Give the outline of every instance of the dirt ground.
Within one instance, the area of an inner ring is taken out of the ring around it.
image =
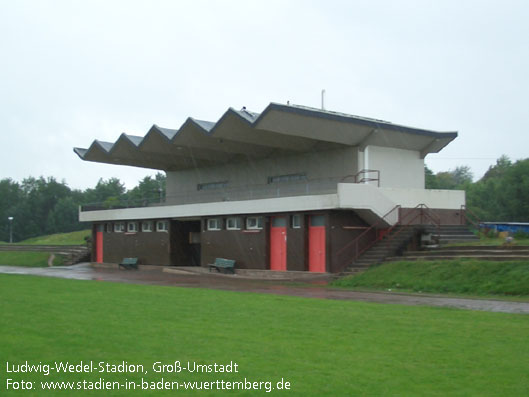
[[[95,268],[86,263],[72,266],[44,268],[36,268],[5,266],[0,266],[0,273],[43,276],[73,279],[131,283],[196,288],[203,288],[256,293],[265,293],[323,299],[350,300],[391,304],[436,306],[497,312],[529,314],[529,302],[518,302],[487,299],[453,298],[441,296],[397,293],[391,292],[364,292],[336,289],[328,287],[326,281],[301,281],[297,282],[274,280],[253,280],[236,276],[230,276],[211,274],[190,274],[183,273],[175,274],[158,271],[132,270],[122,270],[110,268]]]

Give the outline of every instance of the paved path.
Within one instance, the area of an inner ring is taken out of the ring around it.
[[[299,285],[288,282],[273,280],[257,280],[241,279],[236,276],[227,276],[211,274],[172,274],[155,270],[149,271],[131,271],[103,268],[94,268],[88,264],[79,264],[71,266],[46,268],[39,268],[4,266],[0,266],[0,273],[32,275],[84,280],[96,280],[131,283],[186,287],[193,287],[248,292],[267,293],[325,299],[348,300],[393,304],[439,306],[471,310],[529,314],[529,302],[518,302],[484,299],[450,298],[439,296],[433,296],[409,295],[400,293],[366,292],[351,291],[327,288],[325,282],[319,281],[298,283]]]

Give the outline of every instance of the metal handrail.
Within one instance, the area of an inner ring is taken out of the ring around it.
[[[481,222],[477,215],[472,211],[465,205],[463,205],[465,204],[461,205],[460,216],[460,224],[462,224],[463,225],[465,221],[467,221],[472,224],[479,230],[479,226]],[[471,215],[475,220],[471,219],[467,214],[467,213]]]
[[[434,214],[426,204],[420,203],[402,218],[400,212],[401,206],[397,205],[381,218],[353,240],[337,251],[337,256],[353,245],[355,246],[355,251],[352,260],[354,262],[365,252],[378,242],[385,238],[389,241],[401,232],[404,228],[408,226],[420,216],[422,225],[424,216],[425,216],[431,220],[437,228],[437,234],[440,235],[440,225],[441,221],[439,217]],[[377,233],[375,233],[375,238],[369,242],[361,249],[359,249],[359,241],[374,230],[378,229],[379,224],[390,214],[395,210],[399,210],[397,222],[388,228],[387,229],[383,236],[381,236]],[[392,233],[396,226],[400,226],[403,227],[393,234]],[[415,214],[410,220],[406,220],[411,214]],[[415,213],[416,208],[420,210],[418,213]]]
[[[337,255],[339,255],[346,249],[355,244],[356,247],[355,252],[355,256],[353,260],[355,260],[367,249],[371,247],[374,243],[378,241],[378,236],[372,241],[367,248],[363,249],[361,253],[358,252],[358,243],[360,239],[367,235],[375,229],[378,229],[379,224],[383,222],[388,216],[396,210],[398,211],[401,207],[400,205],[397,205],[388,212],[362,233],[339,250],[337,251]],[[397,224],[399,221],[399,213],[397,213]]]
[[[365,182],[376,181],[377,182],[377,186],[380,187],[380,170],[368,169],[363,169],[361,170],[355,174],[348,175],[344,176],[341,180],[341,182],[346,182],[344,181],[348,178],[353,178],[354,183],[361,183]],[[365,176],[360,179],[359,178],[360,174],[365,174],[374,173],[372,172],[376,173],[376,177],[365,177]]]
[[[411,225],[413,221],[414,221],[420,216],[421,219],[420,224],[423,225],[423,219],[424,215],[432,220],[437,229],[437,235],[440,236],[440,226],[441,222],[440,218],[436,216],[426,204],[419,204],[413,208],[411,214],[413,214],[413,210],[420,209],[420,212],[416,214],[406,223],[403,223],[402,218],[399,223],[401,227],[396,233],[390,234],[393,229],[396,225],[392,226],[386,235],[388,236],[387,241],[391,240],[403,230]]]
[[[317,178],[287,183],[272,183],[231,186],[224,188],[205,190],[191,190],[180,191],[171,195],[166,194],[161,201],[158,197],[135,199],[120,199],[119,202],[112,202],[105,206],[105,202],[89,203],[84,203],[81,207],[81,211],[86,211],[127,208],[183,204],[212,202],[221,201],[245,200],[263,198],[294,196],[317,194],[323,194],[336,193],[337,185],[340,181],[339,177],[333,178]]]

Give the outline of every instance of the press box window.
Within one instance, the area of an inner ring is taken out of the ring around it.
[[[239,230],[243,227],[242,226],[241,218],[235,217],[230,217],[232,218],[227,218],[226,225],[226,229],[229,230]]]
[[[274,183],[293,182],[300,181],[306,181],[307,177],[305,173],[300,173],[296,174],[280,175],[268,177],[268,182],[269,184]]]
[[[291,220],[291,227],[294,228],[301,228],[301,215],[297,214],[296,215],[292,215]]]
[[[116,222],[118,223],[114,223],[114,232],[124,232],[125,230],[125,224],[122,222]]]
[[[144,221],[146,222],[142,222],[142,231],[145,232],[152,232],[152,227],[153,225],[151,221]]]
[[[217,218],[211,218],[207,220],[207,230],[210,231],[216,231],[221,230],[221,219]]]
[[[246,229],[251,230],[259,229],[263,229],[263,218],[261,217],[248,217],[246,220]]]
[[[156,224],[156,231],[159,232],[167,232],[168,230],[168,221],[157,221]]]
[[[138,223],[136,222],[129,222],[127,225],[127,232],[132,233],[134,233],[138,231]]]
[[[222,189],[226,188],[226,187],[228,183],[227,181],[221,181],[219,182],[214,182],[198,184],[197,186],[197,190],[209,190]]]

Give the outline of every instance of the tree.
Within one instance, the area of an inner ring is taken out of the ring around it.
[[[124,184],[117,178],[109,178],[107,181],[101,178],[94,189],[86,189],[83,200],[85,204],[100,204],[110,199],[118,202],[125,199],[125,194],[126,190]]]
[[[136,205],[142,205],[148,203],[165,201],[166,177],[163,173],[157,173],[154,178],[150,176],[147,176],[141,180],[139,184],[127,193],[129,203]]]
[[[427,167],[425,167],[425,184],[427,189],[438,189],[461,190],[471,184],[473,179],[473,175],[469,166],[458,166],[452,171],[439,172],[434,175],[432,171]]]
[[[519,160],[513,164],[506,156],[502,156],[497,161],[495,166],[491,166],[482,179],[470,186],[467,191],[467,204],[482,220],[507,222],[512,221],[525,222],[529,221],[529,159]]]

